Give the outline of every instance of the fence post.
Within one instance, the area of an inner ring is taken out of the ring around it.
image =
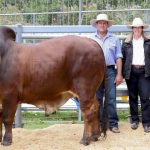
[[[78,25],[81,25],[82,23],[82,0],[79,0],[79,16]]]
[[[21,104],[19,104],[17,108],[15,118],[14,127],[22,127],[22,122],[21,109]],[[16,30],[16,42],[18,43],[22,43],[23,39],[22,41],[22,25],[20,24],[18,24]]]
[[[78,120],[79,122],[82,121],[82,116],[81,109],[79,107],[78,114]]]

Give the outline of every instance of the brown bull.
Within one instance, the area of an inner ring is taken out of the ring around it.
[[[7,27],[0,27],[0,55],[1,59],[0,64],[0,96],[1,100],[0,104],[0,140],[3,145],[10,145],[12,142],[12,126],[17,106],[20,103],[25,103],[32,104],[36,106],[44,109],[47,113],[51,113],[66,102],[69,98],[73,96],[77,96],[79,100],[84,120],[84,130],[83,137],[81,141],[82,144],[87,145],[89,144],[90,140],[96,141],[100,135],[102,131],[99,124],[98,113],[98,103],[95,94],[97,89],[99,85],[102,81],[104,77],[105,71],[105,63],[104,56],[102,50],[98,44],[94,41],[90,39],[76,36],[65,36],[65,37],[46,40],[38,44],[30,45],[19,44],[15,42],[15,34],[13,30]],[[5,133],[2,137],[2,123],[4,123],[5,129]],[[104,132],[106,133],[106,129]]]

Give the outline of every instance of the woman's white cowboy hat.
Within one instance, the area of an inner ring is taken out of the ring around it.
[[[141,18],[135,18],[132,23],[131,25],[127,25],[128,28],[139,27],[143,27],[145,29],[149,27],[149,25],[148,24],[144,24]]]
[[[112,24],[112,20],[109,20],[107,15],[105,14],[101,14],[97,15],[97,18],[96,19],[92,19],[90,22],[90,24],[94,27],[96,27],[97,22],[100,21],[107,21],[108,22],[108,26],[109,28]]]

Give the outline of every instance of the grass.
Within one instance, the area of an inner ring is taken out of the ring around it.
[[[30,129],[39,128],[44,128],[57,123],[57,124],[64,123],[70,123],[70,122],[74,124],[75,123],[80,123],[76,120],[78,120],[78,113],[75,111],[56,111],[58,112],[54,113],[47,117],[44,116],[46,115],[42,112],[23,112],[22,115],[23,122],[24,126],[24,128],[32,128]]]
[[[22,127],[30,129],[42,128],[45,128],[49,126],[54,124],[58,124],[59,122],[59,124],[70,123],[74,124],[77,123],[82,123],[84,122],[79,122],[78,119],[78,112],[76,111],[56,111],[58,112],[54,113],[47,117],[44,116],[46,115],[42,112],[22,112],[22,118],[24,126]],[[122,121],[128,121],[128,116],[129,112],[126,110],[124,111],[118,111],[119,120]]]
[[[128,121],[128,119],[129,111],[127,110],[120,111],[122,110],[118,111],[118,117],[120,121]]]

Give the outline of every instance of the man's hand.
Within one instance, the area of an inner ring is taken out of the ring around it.
[[[115,79],[114,83],[116,83],[116,87],[117,86],[122,83],[123,79],[123,76],[118,74],[117,75]]]

